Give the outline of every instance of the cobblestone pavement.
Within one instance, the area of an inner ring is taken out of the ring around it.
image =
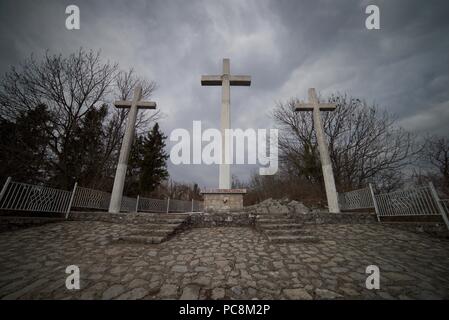
[[[368,225],[314,225],[306,226],[322,239],[319,243],[302,243],[272,244],[256,231],[250,228],[223,227],[190,229],[159,245],[142,245],[121,243],[117,240],[130,226],[100,222],[62,222],[0,234],[0,297],[4,299],[72,299],[223,299],[326,299],[330,298],[377,299],[449,298],[449,241],[398,230],[376,224]],[[81,290],[69,291],[65,286],[66,275],[65,270],[68,265],[79,265],[81,276]],[[379,266],[381,274],[380,281],[380,290],[369,290],[365,288],[366,267],[373,264]]]

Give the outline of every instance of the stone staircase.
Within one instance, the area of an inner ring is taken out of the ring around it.
[[[148,217],[145,217],[145,223],[136,224],[135,227],[131,227],[126,235],[122,235],[119,239],[120,242],[128,243],[149,244],[158,244],[167,240],[173,235],[183,229],[189,218],[189,214],[163,213],[148,213]]]
[[[268,213],[266,214],[260,214],[256,216],[256,229],[263,233],[271,242],[276,243],[306,242],[319,242],[318,238],[303,230],[302,227],[303,225],[299,223],[287,213]]]

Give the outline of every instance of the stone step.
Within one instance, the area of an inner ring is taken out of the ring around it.
[[[258,227],[262,229],[268,230],[275,229],[294,229],[301,228],[302,226],[302,224],[294,223],[275,223],[273,224],[258,224]]]
[[[162,230],[167,233],[171,233],[175,231],[180,225],[181,224],[153,224],[149,226],[145,225],[144,225],[132,228],[129,228],[128,231],[129,234],[144,233]]]
[[[271,213],[268,213],[264,214],[253,214],[256,215],[258,219],[261,218],[270,218],[274,219],[283,218],[289,218],[290,216],[291,215],[287,213],[275,214]]]
[[[265,234],[269,235],[270,236],[275,236],[294,235],[305,235],[304,229],[296,228],[294,229],[280,229],[264,230]]]
[[[178,223],[166,223],[160,224],[156,223],[152,223],[150,224],[146,224],[140,225],[134,230],[144,230],[142,231],[151,230],[157,230],[161,229],[168,230],[173,230],[177,228],[182,224]]]
[[[145,216],[146,219],[153,219],[170,220],[180,220],[178,221],[184,220],[188,217],[186,216],[173,216],[166,214],[168,215],[155,215]]]
[[[148,236],[130,235],[126,235],[128,236],[123,236],[119,238],[119,241],[123,241],[129,243],[148,244],[158,244],[165,240],[166,237],[162,236]]]
[[[262,215],[270,215],[277,216],[288,215],[291,213],[289,212],[284,211],[282,212],[271,211],[269,212],[264,214],[263,212]]]
[[[183,219],[183,220],[189,216],[188,214],[177,214],[167,213],[169,214],[163,213],[141,213],[142,215],[143,216],[151,218],[155,218],[170,219]]]
[[[145,224],[151,224],[155,223],[162,224],[179,224],[185,221],[185,219],[177,218],[170,219],[164,218],[154,217],[156,218],[147,218],[145,219],[148,223]]]
[[[276,243],[287,243],[300,242],[304,242],[315,243],[319,241],[318,237],[307,235],[304,235],[300,236],[268,236],[268,238],[271,242]]]
[[[289,224],[297,222],[294,219],[290,218],[259,218],[261,219],[257,219],[256,222],[262,224]]]
[[[133,232],[132,235],[141,236],[161,236],[166,237],[170,235],[170,234],[174,232],[174,229],[155,229],[153,230],[144,230]]]
[[[158,244],[162,242],[167,240],[182,224],[190,215],[184,215],[181,217],[169,217],[169,214],[162,215],[154,214],[146,217],[146,223],[140,224],[129,230],[127,234],[119,238],[119,240],[127,243],[150,244]]]

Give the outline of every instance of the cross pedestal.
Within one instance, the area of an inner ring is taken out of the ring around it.
[[[246,189],[208,189],[206,190],[200,191],[204,198],[204,212],[222,212],[237,211],[243,209],[243,197],[246,193]]]

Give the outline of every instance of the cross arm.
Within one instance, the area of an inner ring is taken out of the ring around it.
[[[138,101],[137,106],[140,109],[156,109],[156,103],[151,101]],[[115,107],[120,108],[130,108],[132,104],[132,101],[115,101],[114,103]]]
[[[222,84],[222,77],[219,75],[203,75],[201,78],[201,85],[204,86],[221,86]]]
[[[220,75],[203,75],[201,78],[201,85],[206,86],[221,86],[222,84],[222,76]],[[250,86],[251,82],[251,76],[243,75],[233,75],[229,77],[230,81],[230,85],[233,86]]]
[[[314,109],[314,105],[310,103],[296,103],[295,106],[295,111],[311,111]],[[335,104],[327,103],[321,103],[317,105],[319,107],[320,111],[332,111],[336,109],[336,105]]]
[[[239,75],[237,76],[231,76],[230,79],[230,85],[233,86],[250,86],[251,84],[251,76],[245,75]]]

